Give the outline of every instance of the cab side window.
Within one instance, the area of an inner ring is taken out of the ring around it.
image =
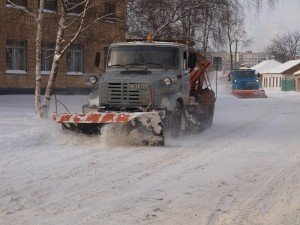
[[[184,70],[188,69],[188,52],[186,51],[183,52],[182,68]]]

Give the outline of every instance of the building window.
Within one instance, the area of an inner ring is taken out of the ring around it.
[[[20,73],[24,73],[26,70],[26,41],[19,41],[7,40],[6,43],[6,70],[8,73],[13,72]]]
[[[10,0],[10,2],[6,0],[6,6],[12,6],[11,2],[16,5],[18,6],[27,7],[27,0]]]
[[[53,44],[43,44],[42,47],[41,54],[41,66],[42,74],[49,74],[51,70],[53,59],[55,45]]]
[[[68,75],[82,75],[83,73],[83,46],[81,45],[73,45],[68,49],[67,54],[67,69]]]
[[[116,5],[111,3],[105,3],[105,15],[107,15],[105,19],[105,22],[115,22],[117,17],[116,14]]]
[[[84,1],[82,0],[68,0],[67,9],[68,14],[81,14],[83,12],[84,8]]]
[[[44,0],[44,12],[56,12],[57,10],[57,0]],[[40,4],[40,0],[38,1],[38,5]]]

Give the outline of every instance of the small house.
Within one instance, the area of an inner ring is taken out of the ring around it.
[[[283,64],[275,60],[266,60],[252,67],[251,68],[251,69],[256,71],[257,74],[261,74],[280,65],[281,65]]]
[[[295,91],[300,92],[300,70],[299,70],[294,73],[295,83]]]
[[[295,90],[295,73],[300,70],[300,60],[292,60],[285,63],[269,69],[264,70],[261,72],[262,76],[262,87],[265,88],[270,88],[279,89],[283,91],[290,91]]]

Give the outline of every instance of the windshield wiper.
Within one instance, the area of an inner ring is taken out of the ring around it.
[[[136,66],[134,65],[139,66],[146,66],[144,64],[140,63],[129,63],[127,64],[126,63],[126,67],[127,65],[131,66]]]
[[[153,65],[158,66],[162,69],[166,71],[168,69],[166,68],[161,64],[157,63],[146,63],[146,65]]]
[[[125,65],[128,66],[139,66],[144,67],[144,68],[147,72],[148,69],[146,65],[141,63],[129,63]]]
[[[125,66],[127,65],[119,64],[116,64],[108,66],[111,67],[121,67],[127,69],[125,70],[130,70]]]

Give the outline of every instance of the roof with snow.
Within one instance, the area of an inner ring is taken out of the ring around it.
[[[296,72],[292,75],[300,75],[300,70]]]
[[[256,70],[257,73],[265,73],[274,68],[283,64],[275,60],[266,60],[252,67],[251,68],[251,69]]]
[[[165,42],[155,41],[151,42],[143,41],[133,41],[129,42],[120,42],[111,44],[110,46],[114,47],[117,46],[161,46],[178,47],[186,47],[187,45],[181,43],[175,42]]]
[[[280,74],[283,73],[288,70],[298,65],[300,65],[300,60],[291,60],[287,62],[276,67],[265,72],[264,73],[276,74]]]

